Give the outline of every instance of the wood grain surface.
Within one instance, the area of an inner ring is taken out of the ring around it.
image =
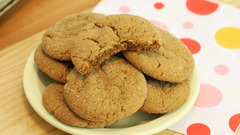
[[[37,114],[32,108],[25,97],[23,87],[23,72],[25,64],[29,56],[37,45],[41,42],[41,39],[45,29],[67,14],[89,10],[97,4],[98,0],[72,0],[70,4],[69,1],[61,0],[19,0],[21,1],[0,18],[0,92],[0,107],[1,105],[0,114],[0,134],[6,135],[25,134],[23,135],[34,134],[66,135],[66,133],[56,128],[49,124],[39,116]],[[162,131],[155,135],[180,135],[182,134],[167,130]],[[240,6],[240,0],[221,0],[221,1],[230,3],[235,5]],[[239,130],[237,134],[239,134]]]
[[[65,0],[20,0],[18,3],[2,16],[0,18],[0,50],[5,48],[10,45],[24,39],[45,29],[60,19],[65,16],[76,12],[80,12],[91,8],[95,6],[97,4],[99,0],[73,0],[69,1]]]

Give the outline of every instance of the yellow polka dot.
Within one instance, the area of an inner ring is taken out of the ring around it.
[[[223,28],[217,31],[215,35],[215,40],[216,38],[217,43],[223,47],[230,49],[236,49],[240,48],[240,29],[232,27],[226,27],[224,28]]]

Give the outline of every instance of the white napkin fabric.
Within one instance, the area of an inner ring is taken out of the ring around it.
[[[193,55],[197,66],[200,72],[200,92],[196,102],[188,114],[182,119],[171,127],[168,128],[185,134],[192,135],[231,135],[235,134],[240,122],[240,9],[239,7],[202,0],[169,0],[165,1],[161,0],[101,0],[97,6],[93,10],[93,12],[108,14],[131,14],[143,17],[149,20],[160,28],[168,31],[178,38],[189,48]]]

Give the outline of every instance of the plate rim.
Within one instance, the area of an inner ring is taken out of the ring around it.
[[[47,122],[53,126],[61,130],[71,134],[90,134],[88,135],[95,134],[102,134],[106,135],[114,133],[115,134],[136,134],[140,135],[147,134],[151,133],[152,134],[166,129],[178,121],[182,118],[190,111],[194,104],[198,96],[200,88],[200,77],[198,69],[196,65],[196,63],[193,72],[190,78],[191,84],[191,90],[190,95],[188,99],[182,106],[175,110],[164,115],[164,117],[160,117],[147,123],[126,128],[103,128],[91,129],[71,126],[63,123],[56,118],[46,110],[42,103],[42,97],[40,101],[36,101],[37,99],[36,97],[32,96],[33,86],[36,86],[38,90],[39,89],[36,85],[38,84],[33,84],[29,83],[29,78],[31,78],[31,79],[30,83],[32,81],[37,80],[37,78],[32,78],[31,77],[31,71],[35,69],[33,65],[35,64],[34,58],[34,54],[35,50],[34,50],[29,57],[26,63],[24,68],[23,79],[23,84],[24,92],[28,101],[37,114]],[[168,120],[169,118],[170,117],[176,115],[176,113],[178,113],[178,117],[171,121],[166,121],[168,122],[161,126],[154,126],[158,123],[164,120]],[[35,95],[40,93],[41,96],[41,90],[35,91],[38,93],[33,93]],[[144,130],[146,125],[151,130]],[[36,103],[41,102],[40,106]]]

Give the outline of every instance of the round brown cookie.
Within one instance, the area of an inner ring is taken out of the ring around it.
[[[97,18],[103,17],[105,15],[94,13],[76,13],[65,17],[59,21],[54,25],[47,30],[42,39],[42,48],[45,53],[49,56],[60,60],[71,60],[70,51],[71,51],[71,47],[74,43],[75,42],[75,38],[81,30],[83,26],[87,25],[90,22],[96,19]]]
[[[161,48],[157,48],[153,50],[145,52],[131,51],[123,51],[123,53],[127,60],[131,63],[138,69],[148,75],[156,79],[163,81],[174,82],[172,83],[180,82],[187,79],[192,74],[194,67],[194,61],[193,57],[191,53],[185,45],[178,39],[168,32],[163,30],[159,29],[160,33],[162,33],[162,37],[164,41],[164,42]]]
[[[141,17],[132,15],[122,14],[120,15],[112,15],[106,16],[86,25],[83,30],[78,36],[76,43],[71,51],[71,58],[76,68],[81,74],[85,74],[89,72],[93,69],[98,67],[104,60],[109,58],[110,56],[119,52],[123,50],[133,50],[146,51],[161,46],[162,42],[161,34],[155,26],[149,21]]]
[[[47,86],[45,90],[43,92],[42,98],[43,104],[47,110],[51,113],[52,113],[61,121],[65,123],[70,125],[79,127],[96,128],[100,128],[112,125],[112,124],[116,123],[116,121],[112,122],[107,122],[109,123],[103,122],[93,122],[86,120],[83,119],[76,115],[67,105],[64,100],[63,94],[64,84],[52,83],[51,84]]]
[[[185,103],[189,96],[190,92],[190,83],[189,79],[186,80],[180,83],[174,83],[164,82],[148,77],[146,77],[147,81],[147,85],[148,89],[147,97],[143,105],[140,110],[144,112],[151,113],[157,113],[161,114],[169,112],[174,110],[178,108],[183,104]]]
[[[106,60],[97,68],[88,74],[82,75],[74,68],[67,77],[67,82],[64,88],[64,96],[67,103],[72,110],[81,117],[88,120],[92,121],[101,122],[107,122],[111,121],[118,120],[131,115],[140,109],[143,104],[147,94],[147,86],[146,81],[144,75],[130,64],[123,59],[118,57],[112,56],[110,59]]]
[[[54,80],[62,83],[66,83],[66,77],[68,73],[69,73],[73,66],[73,64],[69,61],[59,61],[48,56],[42,51],[41,46],[40,44],[36,49],[34,56],[34,59],[39,69],[49,76],[50,78],[54,79]]]

